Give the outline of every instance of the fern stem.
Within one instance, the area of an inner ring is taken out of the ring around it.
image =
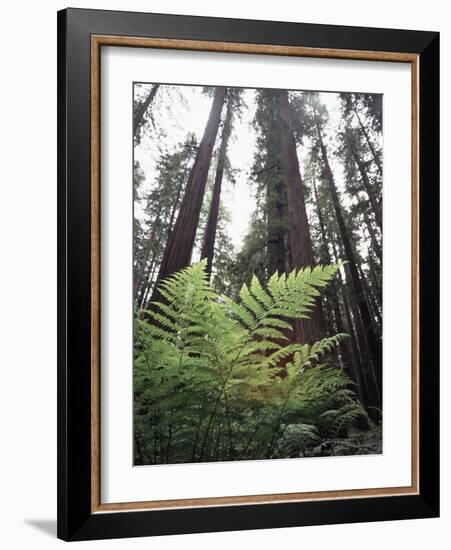
[[[205,436],[202,446],[200,454],[199,461],[202,461],[204,454],[205,447],[207,442],[212,423],[216,415],[216,412],[227,383],[236,364],[248,341],[245,341],[231,365],[220,388],[214,407],[209,419]]]
[[[243,456],[244,458],[247,454],[248,450],[256,435],[263,423],[263,421],[260,421],[257,425],[255,429],[253,431],[245,446],[243,450]]]
[[[199,439],[202,423],[202,412],[207,401],[207,399],[205,399],[202,404],[200,410],[199,418],[197,426],[195,438],[192,449],[191,458],[192,461],[195,461],[196,452],[197,450],[197,446]]]
[[[227,377],[223,383],[218,394],[213,410],[209,418],[206,430],[199,457],[199,463],[203,460],[204,453],[208,439],[213,420],[215,418],[217,409],[224,389],[227,382]]]
[[[275,441],[276,437],[280,431],[280,426],[283,415],[285,411],[288,400],[291,394],[292,387],[287,393],[282,404],[279,414],[277,418],[268,449],[267,454],[267,458],[271,458],[272,451]]]
[[[225,408],[227,425],[229,442],[229,447],[230,459],[232,459],[233,451],[233,445],[232,432],[230,420],[230,411],[228,403],[227,393],[224,389],[224,394]]]

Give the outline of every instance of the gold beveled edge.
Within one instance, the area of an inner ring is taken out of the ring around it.
[[[416,54],[406,53],[344,49],[314,48],[298,46],[290,46],[259,44],[179,39],[153,38],[105,35],[91,35],[92,45],[100,46],[102,45],[113,46],[136,47],[166,49],[232,53],[240,53],[270,55],[343,59],[352,59],[399,62],[413,62],[416,58]]]
[[[352,50],[338,50],[319,48],[219,42],[101,35],[91,35],[91,42],[91,332],[92,336],[91,355],[91,513],[103,513],[122,511],[260,504],[283,502],[300,502],[349,498],[382,497],[419,494],[419,286],[419,145],[418,140],[419,118],[419,56],[414,54]],[[101,503],[100,482],[100,49],[101,45],[219,52],[308,57],[403,62],[410,63],[412,71],[412,394],[412,481],[410,486],[367,489],[257,495],[136,502]]]
[[[91,185],[91,512],[94,513],[100,507],[100,203],[100,191],[101,187],[100,164],[100,48],[91,40],[91,94],[90,98],[91,118],[91,141],[90,145],[91,155],[90,163]]]
[[[216,507],[232,505],[270,504],[279,503],[337,500],[342,499],[356,499],[368,497],[383,497],[418,494],[414,488],[408,486],[404,487],[398,487],[352,490],[307,492],[237,496],[213,497],[187,499],[116,503],[100,504],[95,513],[105,513],[117,511],[146,510],[158,510],[176,508],[198,508],[215,506]]]

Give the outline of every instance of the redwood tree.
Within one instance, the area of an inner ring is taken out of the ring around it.
[[[258,200],[262,203],[266,224],[266,272],[269,279],[276,271],[280,274],[289,271],[288,258],[288,241],[287,237],[288,229],[286,207],[286,191],[280,163],[281,150],[280,127],[280,120],[277,94],[272,90],[258,90],[256,95],[257,103],[257,108],[254,121],[254,126],[257,132],[256,152],[252,175],[258,190]]]
[[[198,149],[196,158],[186,186],[184,195],[173,230],[168,239],[158,273],[157,282],[190,264],[198,223],[204,195],[212,153],[220,122],[227,89],[223,87],[216,87],[210,112],[203,136]]]
[[[303,188],[303,184],[300,171],[295,138],[292,127],[289,99],[287,90],[279,90],[275,92],[277,96],[280,119],[281,156],[280,160],[283,178],[285,184],[287,199],[288,228],[291,264],[292,268],[314,267],[315,263]],[[316,340],[324,333],[322,323],[319,303],[311,314],[310,319],[300,321],[296,327],[296,334],[300,342],[307,342]]]
[[[370,354],[372,377],[368,381],[371,386],[371,392],[369,391],[369,400],[371,405],[380,408],[382,404],[382,366],[381,345],[374,331],[372,318],[369,307],[365,298],[365,293],[363,285],[359,275],[357,262],[351,240],[348,233],[334,178],[329,161],[326,147],[324,143],[321,127],[322,123],[318,112],[316,110],[315,114],[318,145],[320,149],[324,166],[325,177],[328,184],[334,210],[347,262],[347,271],[349,274],[364,331],[366,341]]]
[[[227,104],[226,116],[224,122],[216,167],[215,178],[206,229],[205,230],[204,239],[201,254],[201,258],[207,260],[206,272],[211,275],[213,263],[216,235],[218,220],[221,192],[228,143],[231,131],[231,125],[234,101],[229,96]]]

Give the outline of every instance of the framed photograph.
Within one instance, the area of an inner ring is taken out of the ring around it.
[[[439,515],[438,207],[439,193],[439,34],[431,32],[70,9],[58,13],[58,187],[59,199],[58,537],[77,540],[431,517]]]

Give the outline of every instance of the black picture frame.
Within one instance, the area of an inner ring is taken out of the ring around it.
[[[435,517],[439,515],[439,153],[439,33],[429,32],[290,23],[78,9],[58,11],[58,537],[65,540],[79,540],[205,532]],[[419,495],[374,497],[175,509],[92,513],[91,504],[91,232],[90,220],[91,142],[90,92],[91,76],[91,35],[106,35],[293,46],[339,50],[358,50],[417,54],[419,62],[419,309],[419,370]]]

